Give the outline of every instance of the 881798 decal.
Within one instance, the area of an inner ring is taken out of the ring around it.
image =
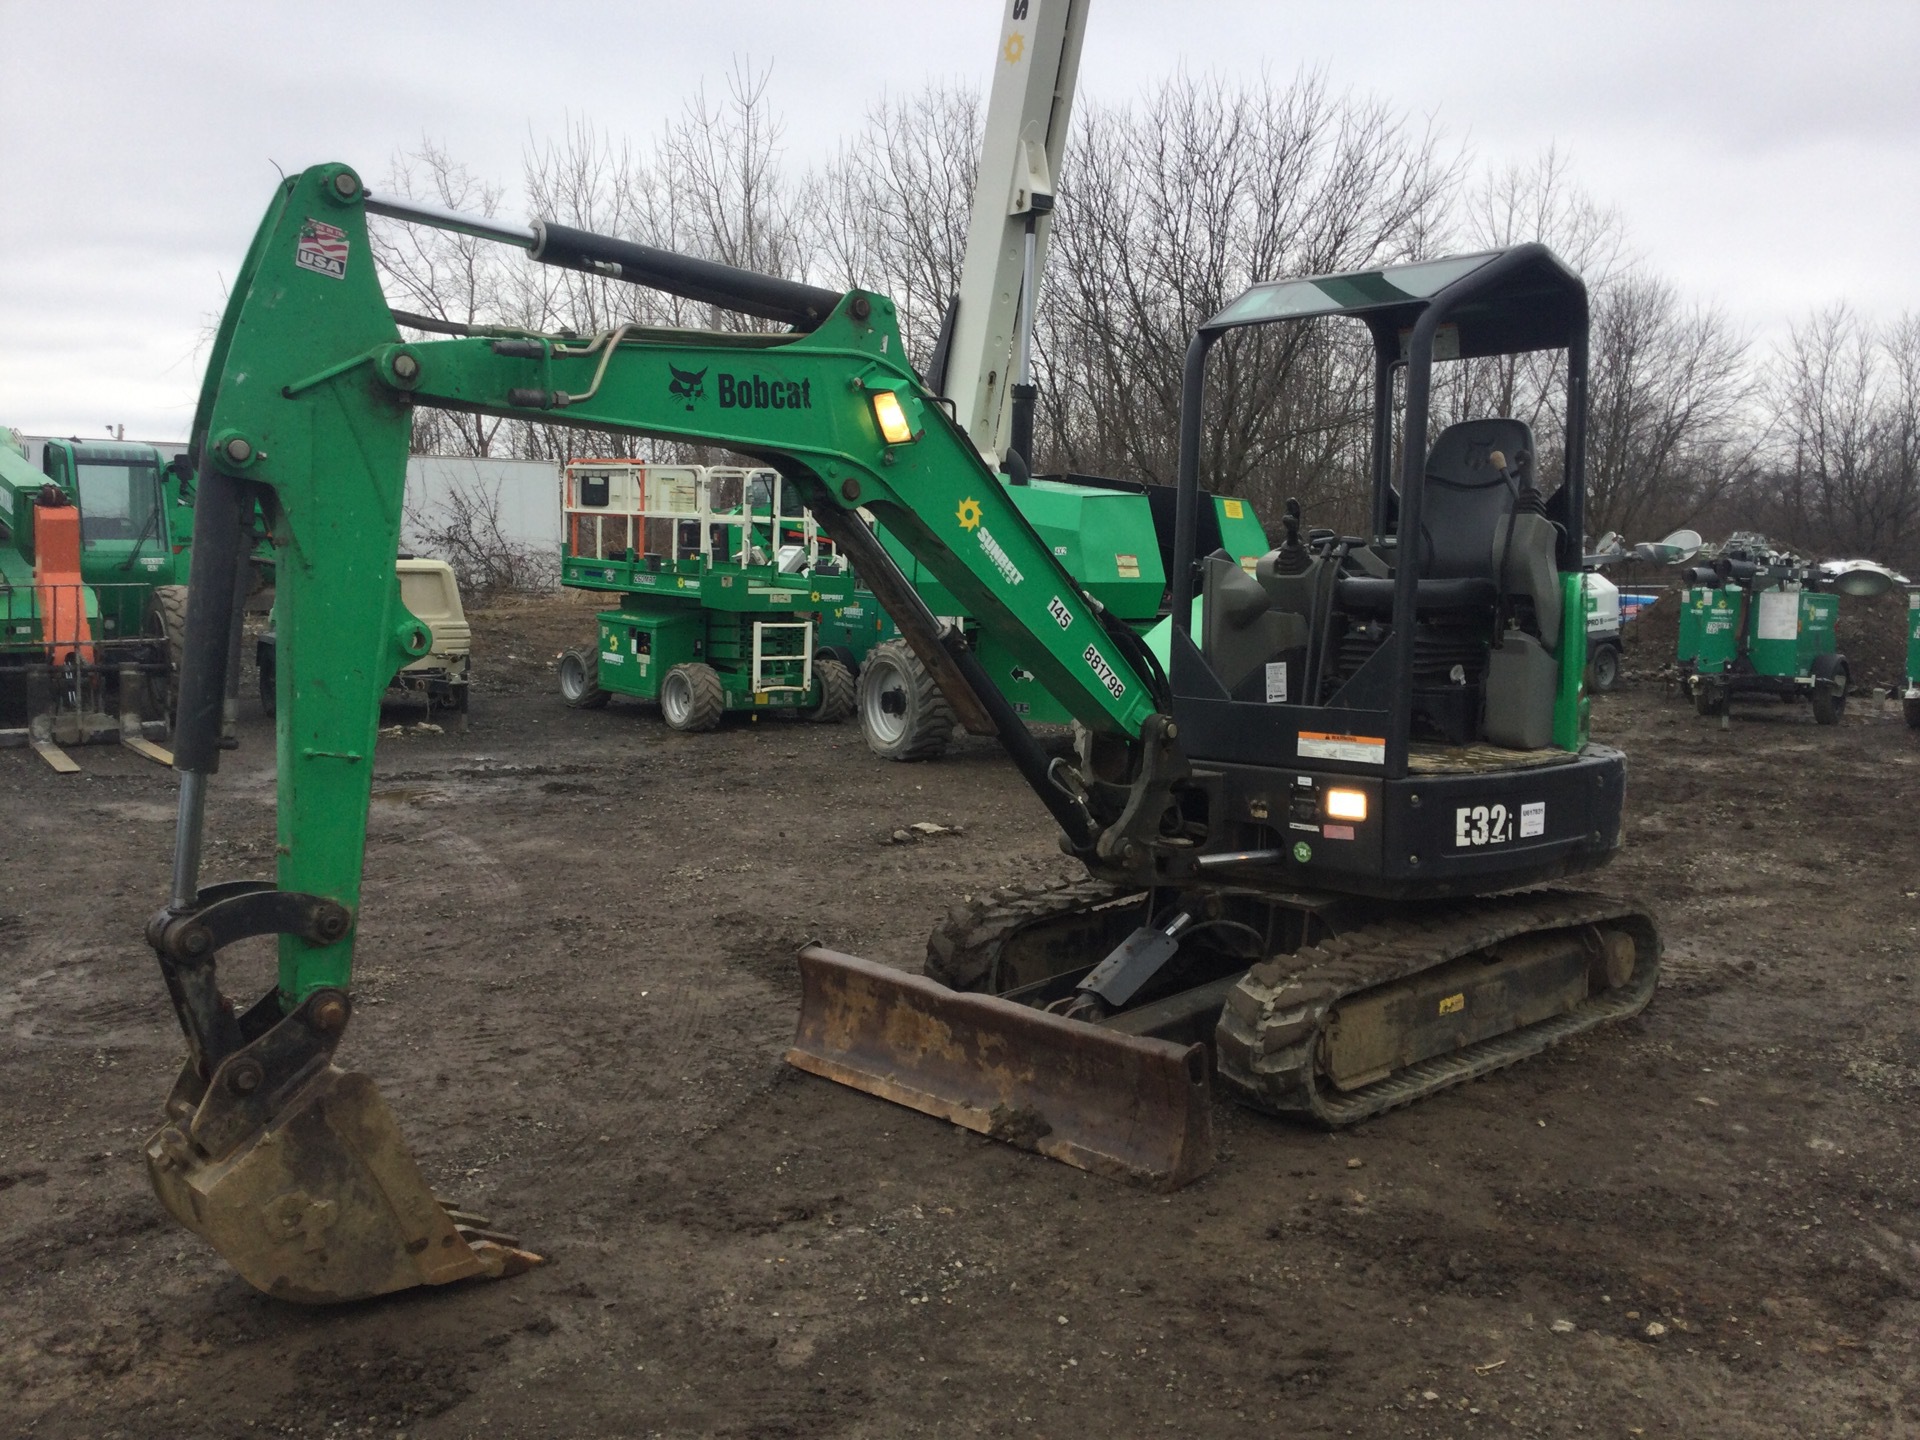
[[[1456,848],[1469,848],[1505,844],[1517,838],[1523,839],[1543,836],[1545,831],[1545,802],[1522,803],[1518,808],[1499,803],[1456,807],[1454,836]]]

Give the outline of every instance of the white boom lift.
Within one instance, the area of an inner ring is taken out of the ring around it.
[[[1031,462],[1032,403],[1031,354],[1033,309],[1084,38],[1088,0],[1003,0],[1005,11],[991,88],[959,293],[950,323],[945,366],[929,379],[957,405],[960,424],[992,465],[1011,447]]]

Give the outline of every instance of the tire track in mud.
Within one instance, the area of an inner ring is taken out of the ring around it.
[[[17,1042],[78,1048],[121,1049],[153,1047],[162,1044],[172,1032],[170,1009],[156,974],[125,965],[126,955],[115,946],[79,945],[51,936],[29,945],[7,964],[13,978],[0,986],[0,1031]],[[110,968],[114,973],[108,981],[101,978]]]

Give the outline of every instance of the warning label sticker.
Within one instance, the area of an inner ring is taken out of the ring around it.
[[[349,242],[345,230],[308,217],[303,222],[296,250],[295,262],[298,267],[336,279],[344,279],[349,252]]]
[[[1285,662],[1268,662],[1265,667],[1265,683],[1266,703],[1272,704],[1288,702],[1288,685],[1287,666]]]
[[[1385,737],[1375,737],[1302,731],[1298,735],[1298,756],[1302,759],[1322,759],[1385,766]]]

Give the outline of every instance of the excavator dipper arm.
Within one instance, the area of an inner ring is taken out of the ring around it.
[[[778,466],[843,545],[970,724],[998,734],[1058,820],[1073,851],[1122,869],[1140,850],[1124,834],[1158,819],[1047,759],[956,637],[944,634],[856,512],[874,514],[1098,737],[1158,758],[1139,770],[1160,777],[1179,767],[1157,673],[1136,640],[1079,590],[907,363],[890,301],[861,291],[839,295],[558,227],[513,227],[370,197],[352,169],[327,164],[284,181],[254,240],[218,332],[190,437],[200,488],[176,748],[181,784],[172,895],[147,930],[190,1050],[147,1158],[161,1200],[265,1291],[305,1301],[347,1300],[423,1283],[516,1273],[539,1259],[433,1196],[371,1080],[332,1063],[351,1017],[353,962],[380,696],[393,672],[430,646],[429,628],[402,605],[395,573],[413,407],[427,405],[720,445]],[[404,342],[380,289],[366,230],[369,210],[525,244],[538,259],[648,284],[796,325],[782,334],[690,332],[627,326],[585,340],[502,332]],[[200,870],[207,790],[220,758],[220,714],[254,509],[266,516],[277,556],[277,879],[202,886]],[[217,956],[234,939],[278,936],[278,985],[243,1010],[219,989]],[[1193,1054],[1148,1040],[1138,1064],[1161,1067],[1170,1088],[1192,1090]],[[934,1007],[933,1029],[960,1024]]]

